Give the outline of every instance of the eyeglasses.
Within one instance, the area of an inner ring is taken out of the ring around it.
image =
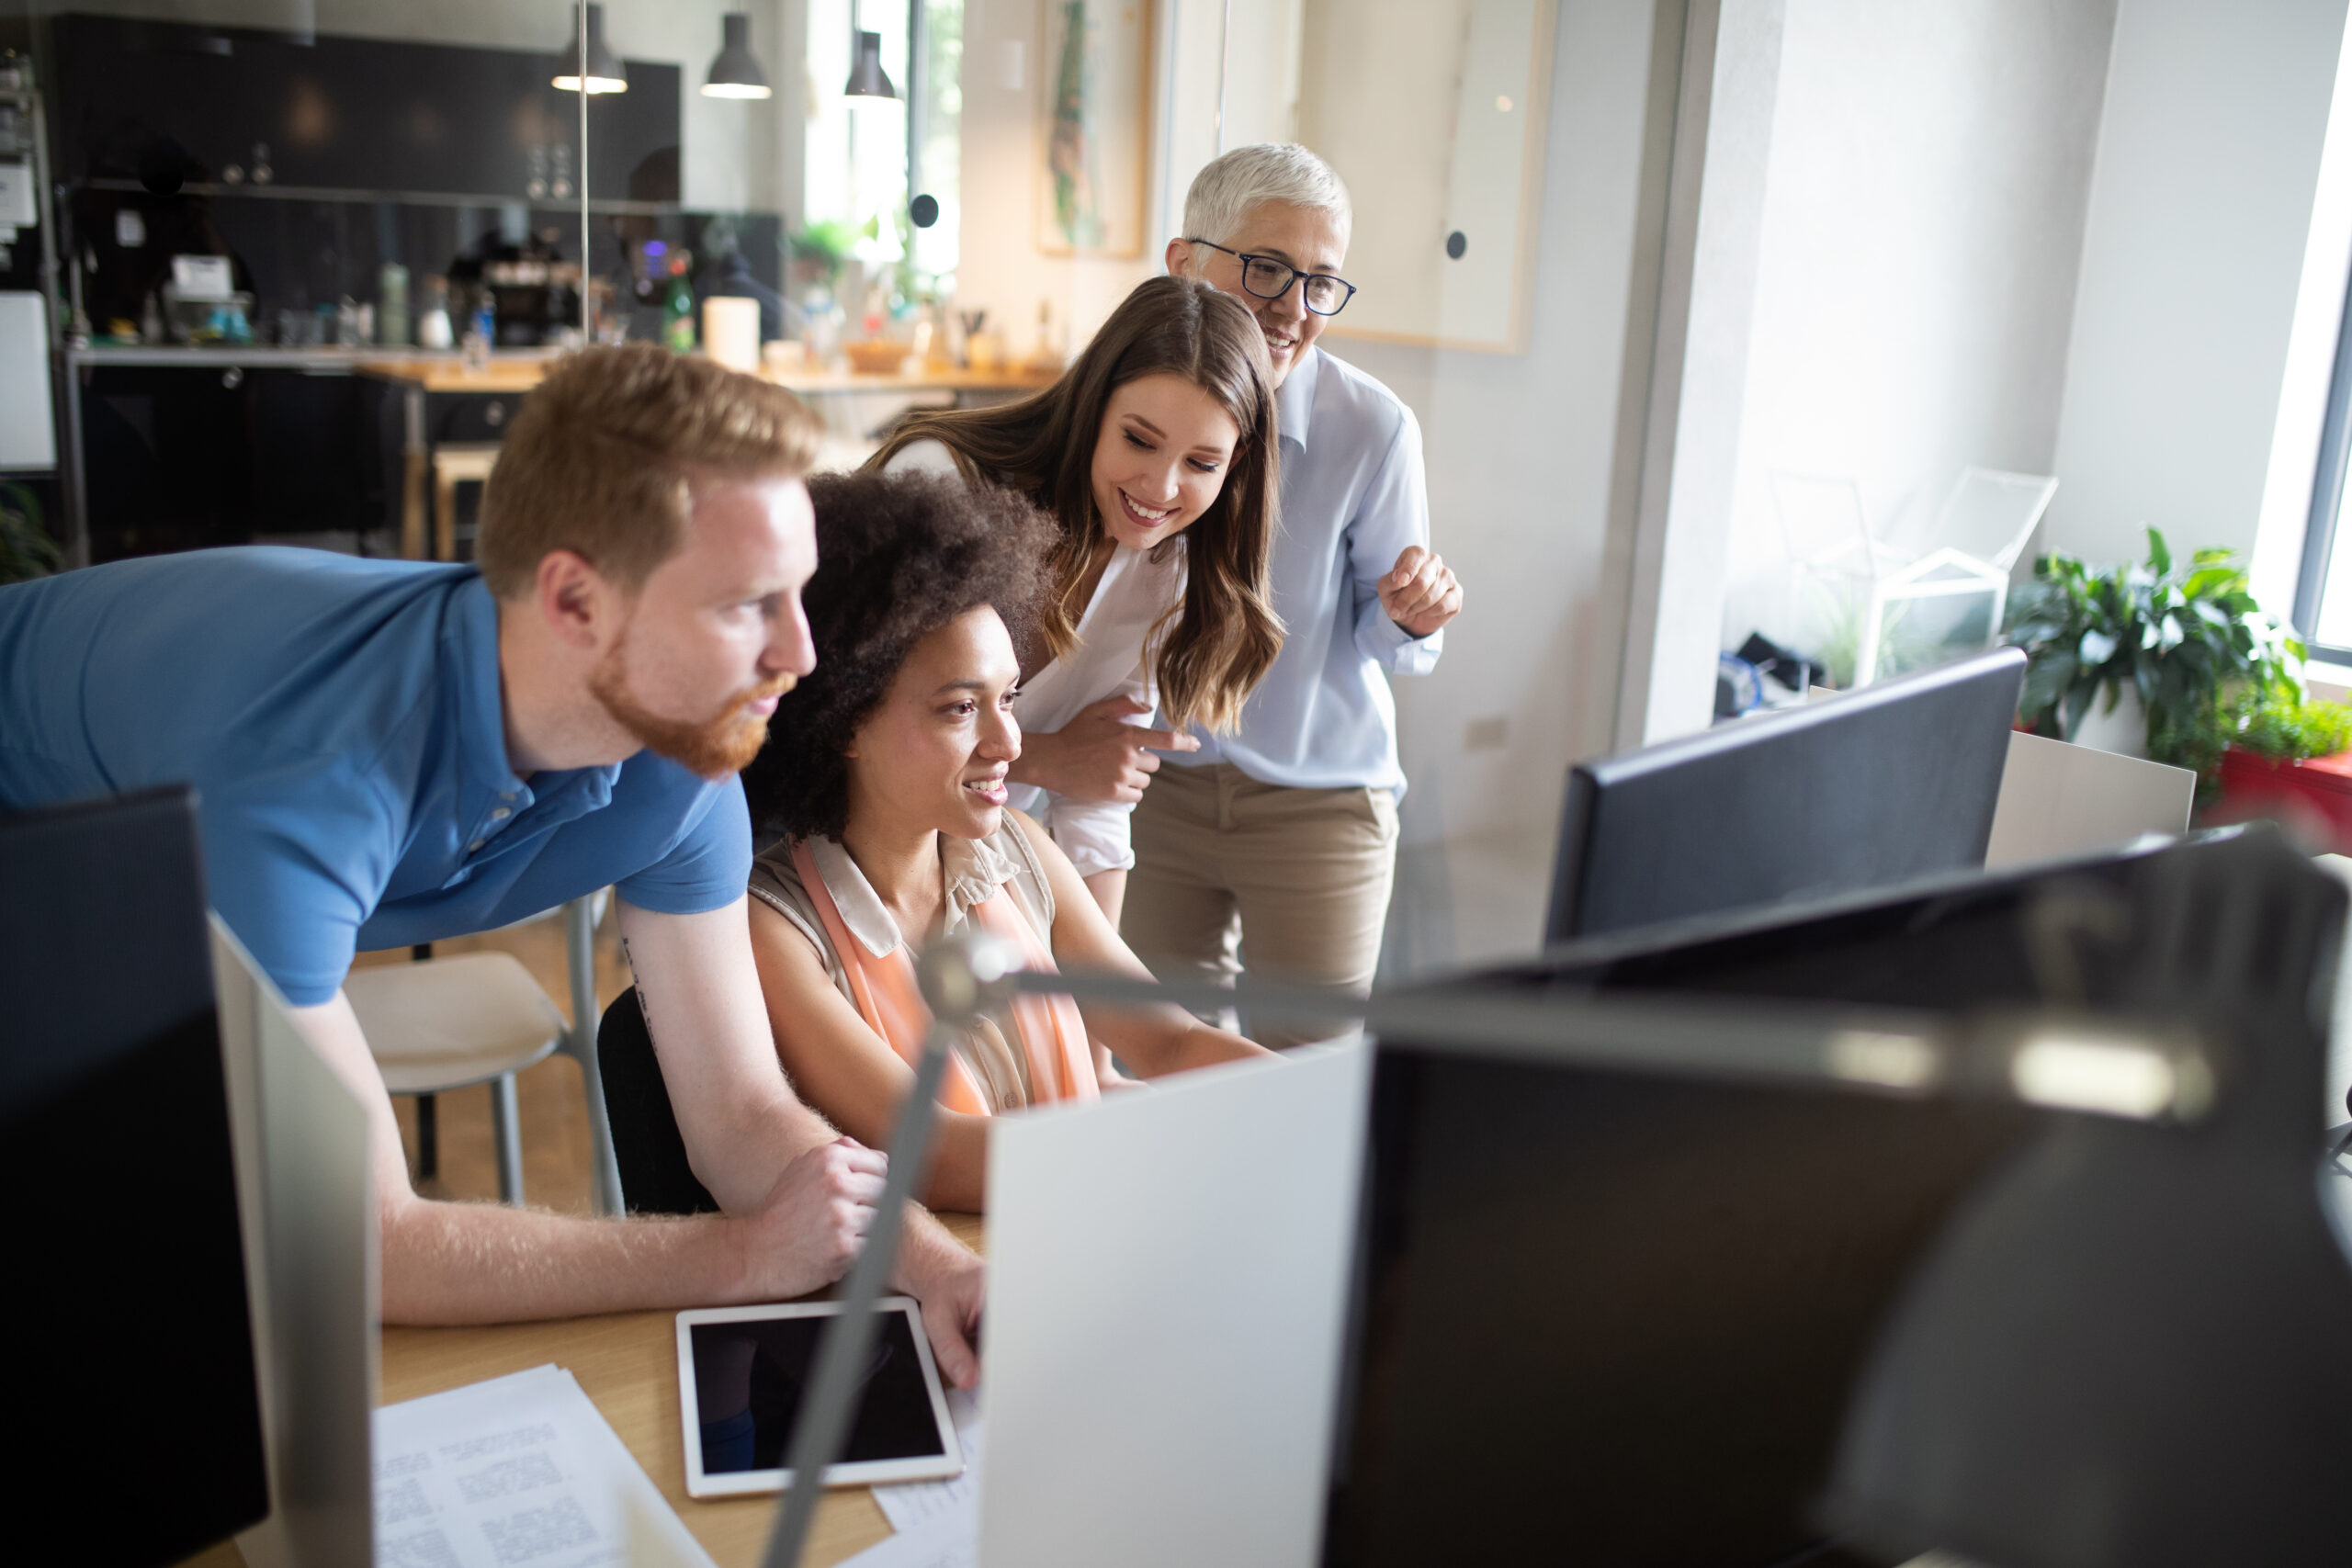
[[[1234,256],[1241,263],[1243,288],[1251,295],[1271,300],[1282,299],[1295,279],[1303,283],[1303,299],[1307,310],[1326,317],[1339,314],[1357,290],[1356,287],[1332,275],[1303,272],[1272,256],[1240,253],[1204,240],[1193,239],[1188,242]]]

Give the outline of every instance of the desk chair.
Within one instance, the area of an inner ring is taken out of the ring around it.
[[[456,556],[457,485],[463,482],[488,483],[502,447],[496,443],[442,443],[434,447],[430,460],[433,478],[435,559],[454,562]]]
[[[390,1092],[424,1097],[488,1081],[491,1088],[501,1201],[518,1205],[523,1200],[523,1177],[514,1074],[550,1055],[567,1035],[563,1019],[520,963],[506,953],[473,953],[445,958],[423,957],[410,964],[354,971],[344,987]],[[431,1176],[435,1164],[428,1145],[423,1175]]]
[[[719,1206],[692,1170],[639,998],[634,987],[623,991],[604,1013],[595,1045],[605,1100],[614,1110],[610,1127],[620,1190],[629,1213],[689,1214],[719,1212]]]
[[[568,1027],[527,971],[509,954],[486,953],[435,959],[422,946],[411,964],[355,971],[345,987],[390,1090],[418,1097],[420,1175],[430,1178],[436,1168],[435,1093],[487,1081],[491,1085],[501,1201],[521,1203],[523,1179],[514,1074],[553,1053],[569,1055],[581,1068],[591,1142],[593,1209],[604,1216],[621,1213],[620,1187],[598,1061],[593,931],[606,895],[601,892],[563,905],[573,1024]]]

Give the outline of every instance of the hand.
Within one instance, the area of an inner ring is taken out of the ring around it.
[[[918,1297],[924,1326],[941,1376],[953,1387],[970,1389],[978,1385],[980,1371],[978,1343],[985,1291],[985,1268],[982,1259],[948,1235],[930,1216],[910,1208],[898,1268],[897,1287]]]
[[[887,1172],[887,1156],[845,1137],[803,1153],[787,1166],[757,1211],[743,1219],[747,1300],[768,1301],[798,1297],[835,1282],[848,1270],[872,1224]]]
[[[1132,803],[1140,799],[1160,761],[1155,752],[1198,750],[1199,742],[1184,731],[1143,728],[1127,721],[1151,713],[1150,705],[1125,694],[1115,694],[1083,707],[1060,731],[1024,736],[1023,757],[1013,764],[1012,775],[1017,782],[1043,787],[1073,801]]]
[[[1392,620],[1411,637],[1419,638],[1433,635],[1459,614],[1463,592],[1454,575],[1437,555],[1419,546],[1409,546],[1400,555],[1393,570],[1377,583],[1378,599]]]

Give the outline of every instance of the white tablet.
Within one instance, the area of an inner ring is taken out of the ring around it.
[[[675,1322],[688,1495],[699,1498],[777,1491],[791,1483],[788,1458],[797,1416],[824,1327],[841,1310],[837,1302],[681,1311]],[[825,1472],[826,1485],[872,1484],[951,1477],[961,1472],[965,1462],[914,1299],[888,1296],[876,1303],[877,1330],[861,1404],[842,1458]]]

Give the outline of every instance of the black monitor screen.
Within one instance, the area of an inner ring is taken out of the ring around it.
[[[2267,1135],[2262,1119],[2309,1128],[2310,1155],[2257,1161],[2262,1178],[2312,1208],[2324,1014],[2341,940],[2343,895],[2270,832],[2230,830],[1990,876],[1954,875],[1890,894],[1848,895],[1804,908],[1727,915],[1668,931],[1595,939],[1432,990],[1470,1009],[1482,994],[1571,1001],[1581,993],[1675,993],[1952,1012],[2060,1005],[2200,1022],[2229,1067],[2229,1110],[2159,1162],[2129,1132],[1989,1098],[1899,1098],[1833,1082],[1679,1077],[1571,1060],[1498,1059],[1442,1039],[1382,1038],[1375,1074],[1367,1192],[1327,1540],[1329,1568],[1471,1561],[1722,1568],[1836,1562],[1820,1515],[1850,1395],[1887,1315],[1953,1219],[2006,1190],[2038,1204],[2063,1183],[2016,1180],[2122,1146],[2131,1213],[2184,1213],[2217,1201],[2227,1139]],[[2085,1275],[2067,1283],[2096,1335],[2131,1303],[2110,1301],[2092,1248],[2073,1247]],[[2097,1182],[2062,1215],[2035,1209],[2067,1236],[2111,1235]],[[2341,1291],[2341,1258],[2307,1224],[2306,1243]]]
[[[1574,769],[1568,787],[1545,934],[1549,942],[1806,896],[1893,886],[1917,877],[1983,865],[2024,671],[2024,655],[2013,648],[1820,703],[1756,717]]]
[[[1959,1200],[2029,1127],[2012,1106],[1911,1101],[1822,1089],[1713,1084],[1383,1049],[1378,1062],[1353,1411],[1345,1425],[1325,1561],[1334,1568],[1404,1568],[1442,1562],[1767,1568],[1823,1538],[1811,1506],[1826,1483],[1848,1396],[1882,1316]]]
[[[0,1182],[14,1197],[5,1321],[15,1356],[7,1400],[29,1442],[14,1463],[11,1486],[54,1520],[78,1520],[81,1560],[127,1564],[175,1562],[260,1520],[269,1509],[233,1162],[192,804],[183,791],[168,793],[0,820],[0,952],[9,955],[8,1019],[0,1028]]]

